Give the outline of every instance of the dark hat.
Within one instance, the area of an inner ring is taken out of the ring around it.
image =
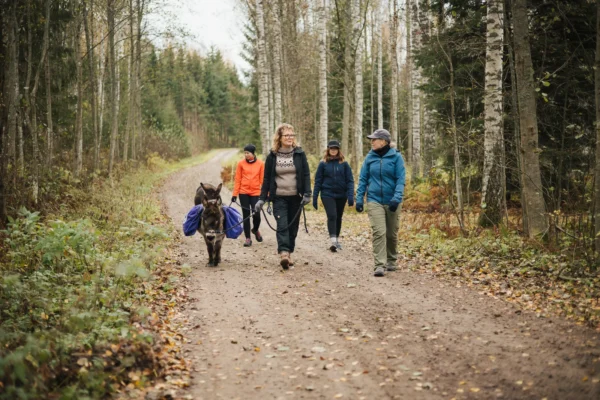
[[[372,133],[372,134],[366,137],[369,139],[382,139],[387,141],[388,143],[391,142],[391,137],[390,132],[384,129],[378,129]]]
[[[250,152],[254,154],[255,154],[256,150],[256,146],[252,144],[249,144],[244,147],[244,151]]]
[[[330,142],[329,140],[327,147],[330,148],[340,148],[340,144],[339,141],[335,140],[331,140]]]

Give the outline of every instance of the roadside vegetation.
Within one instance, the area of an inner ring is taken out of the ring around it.
[[[176,341],[167,330],[170,309],[176,306],[176,282],[185,269],[177,266],[169,250],[174,240],[158,199],[151,195],[165,177],[176,170],[207,160],[211,152],[176,163],[166,162],[156,155],[149,157],[146,165],[134,171],[122,173],[118,180],[98,179],[83,187],[66,174],[57,184],[58,191],[53,204],[47,204],[45,215],[22,208],[0,235],[0,399],[29,399],[52,398],[79,399],[104,397],[112,393],[144,387],[148,382],[160,377],[170,369],[185,371],[183,360],[173,358],[177,351]],[[183,378],[175,384],[185,385],[187,381]]]

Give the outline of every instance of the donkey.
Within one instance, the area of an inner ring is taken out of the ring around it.
[[[194,205],[202,204],[205,197],[209,200],[218,200],[220,206],[222,204],[222,200],[220,195],[220,191],[222,187],[222,183],[216,187],[210,184],[206,184],[200,183],[200,186],[197,188],[196,193],[194,200]]]
[[[203,236],[206,244],[209,257],[208,267],[217,267],[221,259],[221,249],[223,241],[225,237],[224,228],[224,213],[222,209],[222,201],[220,196],[221,184],[216,188],[213,185],[201,183],[200,187],[198,188],[195,200],[196,204],[202,204],[204,208],[198,230]]]

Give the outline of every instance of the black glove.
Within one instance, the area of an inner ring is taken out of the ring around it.
[[[392,200],[391,200],[388,207],[391,212],[396,212],[400,203],[398,201]]]
[[[356,204],[355,208],[358,213],[363,212],[364,208],[363,209],[363,204],[361,203],[356,203]]]
[[[354,207],[354,199],[351,195],[349,198],[348,196],[348,206],[352,207],[353,205]]]
[[[235,203],[237,199],[237,196],[232,196],[231,201],[233,203]]]
[[[255,213],[259,213],[260,212],[262,208],[265,203],[266,202],[262,200],[258,200],[255,206]]]
[[[301,206],[305,206],[305,205],[310,203],[311,199],[310,195],[304,195],[302,199],[300,204]]]
[[[313,206],[315,210],[318,210],[318,200],[317,198],[313,198]]]

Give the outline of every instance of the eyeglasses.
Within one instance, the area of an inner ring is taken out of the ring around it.
[[[287,138],[293,138],[297,135],[293,134],[285,134],[283,135],[282,136],[282,137]]]

